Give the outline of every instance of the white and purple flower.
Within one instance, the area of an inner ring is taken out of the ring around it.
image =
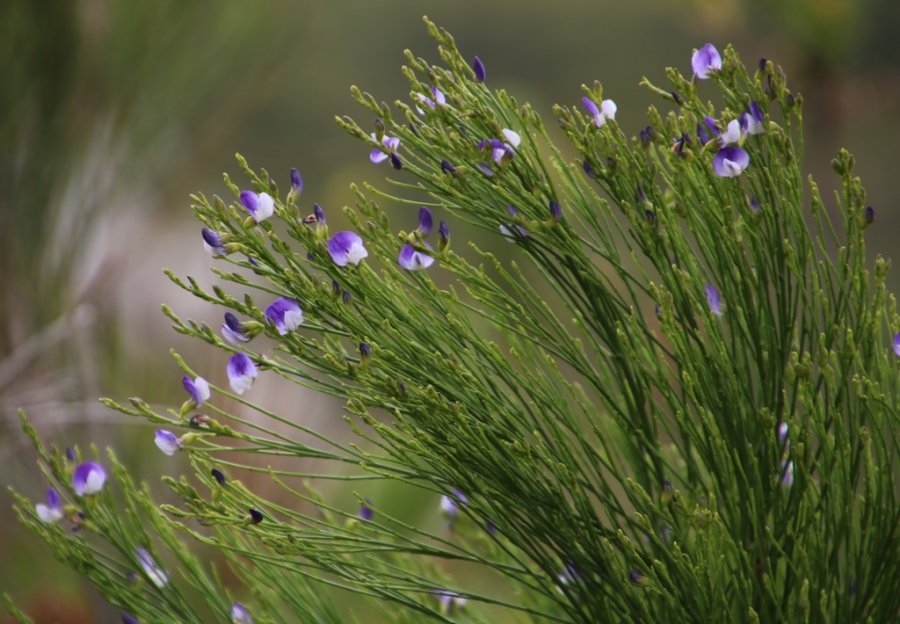
[[[473,62],[473,69],[475,77],[478,82],[484,82],[486,79],[486,69],[480,57],[475,56]]]
[[[760,107],[756,101],[751,101],[747,112],[743,113],[740,119],[741,128],[746,133],[752,135],[763,133],[765,129],[763,124],[764,120],[764,114]]]
[[[163,588],[168,582],[168,575],[160,568],[146,548],[140,546],[136,551],[137,560],[146,575],[153,584],[158,588]]]
[[[60,495],[54,488],[48,488],[46,495],[46,504],[42,503],[35,504],[35,510],[40,520],[47,524],[51,524],[60,520],[64,517]]]
[[[447,615],[451,613],[455,610],[464,608],[467,603],[467,599],[459,594],[445,590],[432,590],[439,603],[441,613]]]
[[[233,624],[253,624],[253,620],[249,612],[242,603],[237,602],[232,605],[230,615]]]
[[[96,494],[102,490],[106,481],[107,477],[105,469],[98,463],[89,461],[79,464],[74,470],[72,476],[72,484],[74,492],[78,496],[84,496]]]
[[[593,120],[595,126],[599,128],[604,126],[610,120],[614,120],[617,109],[615,102],[610,99],[603,99],[599,106],[589,96],[583,96],[582,101],[586,109]]]
[[[203,245],[206,252],[213,256],[217,256],[226,255],[224,244],[221,236],[216,232],[206,227],[202,227],[201,232],[203,241]]]
[[[396,169],[402,169],[402,164],[396,153],[400,146],[400,139],[397,137],[392,137],[386,135],[382,137],[381,143],[387,151],[377,146],[371,150],[369,158],[372,163],[379,164],[390,159],[392,166]],[[371,137],[373,141],[378,142],[378,140],[375,133],[371,133]]]
[[[900,330],[893,336],[893,350],[896,356],[900,358]]]
[[[720,54],[713,44],[707,43],[693,53],[691,61],[693,73],[699,80],[709,79],[711,72],[722,70],[722,59]]]
[[[401,250],[398,257],[398,263],[401,268],[410,271],[415,271],[428,268],[434,263],[434,258],[428,254],[417,250],[410,244],[405,244]],[[419,210],[419,224],[416,231],[420,237],[424,238],[430,233],[433,227],[433,218],[430,210],[426,207],[422,206]],[[422,241],[424,246],[430,250],[434,250],[429,243]]]
[[[430,90],[432,98],[420,93],[415,93],[418,100],[433,110],[437,107],[446,105],[446,96],[435,86],[431,86]],[[424,114],[423,110],[417,107],[420,114]]]
[[[208,382],[203,378],[199,376],[193,379],[186,375],[182,379],[183,387],[188,393],[195,404],[198,408],[202,406],[205,401],[209,399],[211,394]]]
[[[722,316],[724,313],[719,291],[713,284],[708,283],[705,288],[705,294],[709,308],[712,314],[716,316]]]
[[[274,325],[280,335],[284,335],[298,328],[304,321],[304,315],[299,302],[293,299],[281,297],[277,299],[266,308],[265,315],[267,321]]]
[[[240,395],[250,388],[258,374],[257,368],[251,359],[245,353],[236,353],[229,359],[226,370],[230,385],[234,392]]]
[[[371,505],[371,500],[367,498],[360,504],[358,512],[358,516],[361,520],[366,521],[371,521],[374,516],[374,511]]]
[[[155,433],[154,441],[159,450],[168,456],[172,456],[182,449],[182,444],[178,436],[171,432],[163,429],[158,429]]]
[[[750,160],[749,154],[740,147],[734,145],[730,145],[719,150],[713,159],[713,169],[715,174],[720,177],[727,178],[737,177],[749,166]]]
[[[257,223],[261,222],[269,218],[274,214],[275,204],[274,200],[269,194],[264,192],[257,194],[255,191],[245,190],[240,192],[240,200],[243,205]]]
[[[251,338],[248,334],[246,325],[238,320],[236,316],[230,312],[226,312],[224,316],[224,322],[221,328],[221,332],[224,339],[232,344],[236,344],[249,342]]]
[[[440,509],[451,521],[455,518],[458,512],[460,506],[465,507],[468,502],[467,498],[461,491],[456,488],[452,488],[451,495],[442,495],[440,501]]]
[[[327,247],[328,251],[336,265],[341,266],[345,266],[349,264],[357,265],[369,255],[364,245],[363,239],[356,233],[352,231],[341,231],[332,236],[328,242]]]

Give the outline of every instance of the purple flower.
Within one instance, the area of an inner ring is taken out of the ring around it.
[[[232,605],[230,615],[233,624],[253,624],[253,620],[248,610],[240,603],[237,602]]]
[[[304,322],[304,317],[303,312],[298,301],[292,299],[281,297],[276,300],[266,308],[265,316],[268,321],[273,324],[280,335],[284,335],[298,328]]]
[[[35,505],[35,510],[40,520],[47,524],[51,524],[61,520],[64,516],[62,509],[61,500],[58,492],[53,488],[49,488],[46,493],[46,498],[47,504],[39,503]]]
[[[437,597],[440,607],[440,612],[443,614],[449,614],[455,609],[462,609],[467,603],[467,599],[459,594],[445,590],[432,590],[432,592]]]
[[[720,294],[717,288],[713,284],[708,283],[705,288],[706,297],[711,313],[716,316],[722,316],[724,312],[721,305]]]
[[[420,93],[415,93],[418,99],[432,110],[435,110],[437,106],[442,106],[446,105],[446,96],[435,86],[431,86],[430,90],[432,98]],[[424,114],[424,110],[418,109],[420,114]]]
[[[358,512],[358,516],[361,520],[366,521],[371,521],[374,515],[374,511],[370,505],[371,503],[370,499],[366,498],[360,505]]]
[[[449,227],[445,221],[441,220],[439,224],[438,232],[440,239],[440,247],[442,250],[447,248],[449,244],[450,236],[450,231]]]
[[[373,148],[370,153],[370,161],[375,164],[379,164],[392,157],[400,145],[400,139],[396,137],[392,137],[384,135],[381,142],[387,150],[387,151],[379,147]],[[372,132],[371,137],[373,141],[378,142],[376,135]]]
[[[521,138],[519,134],[512,130],[504,127],[501,131],[509,145],[516,149],[521,143]]]
[[[401,268],[410,271],[415,271],[428,268],[435,262],[433,257],[425,253],[417,251],[413,246],[406,244],[401,250],[398,259],[398,263]],[[425,247],[432,249],[431,245],[424,241]]]
[[[247,327],[241,322],[240,322],[234,314],[230,312],[226,312],[224,316],[224,322],[221,328],[222,335],[225,340],[233,344],[245,343],[249,341],[250,337],[246,333]]]
[[[107,477],[105,469],[98,463],[89,461],[79,464],[73,472],[72,479],[72,484],[74,492],[78,496],[92,495],[101,491],[104,486]]]
[[[781,479],[782,486],[788,487],[792,486],[794,479],[794,461],[783,459],[781,463],[782,474]]]
[[[440,509],[450,520],[454,519],[457,515],[459,506],[465,507],[468,501],[467,497],[462,492],[456,488],[452,488],[451,495],[442,495],[440,501]]]
[[[691,62],[694,75],[701,80],[709,78],[710,72],[722,69],[722,59],[717,49],[711,43],[707,43],[702,47],[694,52],[692,56]]]
[[[220,486],[225,486],[227,483],[227,479],[224,473],[220,470],[216,468],[211,468],[211,475],[216,481]]]
[[[146,575],[155,586],[160,589],[168,583],[168,576],[158,565],[145,547],[139,547],[136,551],[137,560]]]
[[[230,385],[234,392],[240,395],[250,388],[258,374],[257,368],[251,359],[245,353],[236,353],[229,359],[226,370]]]
[[[712,137],[708,131],[707,131],[706,124],[697,123],[697,136],[701,144],[704,145],[710,141]]]
[[[366,360],[371,354],[372,350],[371,345],[365,342],[360,342],[358,346],[361,358]]]
[[[481,59],[475,55],[473,63],[473,69],[475,77],[478,82],[484,82],[486,79],[486,69]]]
[[[223,242],[219,234],[207,227],[203,227],[201,230],[204,248],[210,255],[215,256],[226,255]]]
[[[875,217],[875,209],[870,205],[865,207],[863,215],[864,222],[865,226],[871,225],[874,221]]]
[[[269,194],[264,192],[259,194],[249,190],[245,190],[240,192],[240,201],[251,215],[257,223],[264,221],[273,215],[275,206],[274,200]]]
[[[740,119],[741,127],[744,132],[753,135],[763,133],[765,130],[763,123],[764,119],[764,115],[760,107],[756,101],[751,101],[747,112],[743,113]]]
[[[430,211],[427,207],[423,206],[419,210],[418,216],[419,224],[417,230],[423,237],[428,236],[432,229],[433,225],[433,219]]]
[[[749,201],[751,210],[754,212],[758,212],[761,210],[761,206],[759,202],[755,196],[751,196]]]
[[[684,149],[686,145],[690,145],[690,137],[685,133],[683,133],[679,136],[674,138],[672,148],[672,152],[680,156],[684,156]]]
[[[485,164],[481,163],[477,163],[476,167],[487,177],[493,177],[495,174],[493,170]]]
[[[171,456],[180,450],[181,450],[182,446],[180,439],[176,435],[169,431],[162,429],[156,430],[154,441],[157,447],[166,455]]]
[[[713,160],[713,168],[716,175],[720,177],[729,178],[738,176],[749,166],[750,160],[749,154],[738,146],[727,146],[718,151]]]
[[[363,240],[357,233],[350,231],[341,231],[332,236],[327,245],[328,251],[336,265],[341,266],[345,266],[349,264],[357,265],[369,255],[364,245]]]
[[[443,173],[448,173],[454,175],[456,172],[456,168],[452,166],[450,162],[445,159],[441,161],[440,167]]]
[[[736,143],[742,138],[742,132],[741,125],[739,120],[733,120],[727,124],[725,132],[720,134],[719,138],[723,147]]]
[[[783,422],[778,425],[777,432],[778,437],[779,441],[783,444],[786,442],[789,428],[788,423]]]
[[[641,130],[639,134],[641,143],[646,147],[653,141],[656,132],[654,127],[651,125],[647,125]]]
[[[549,209],[551,217],[555,220],[561,219],[562,215],[562,211],[559,203],[555,201],[551,201],[549,205]]]
[[[249,519],[252,524],[258,524],[262,522],[265,518],[264,514],[260,510],[253,508],[249,508],[248,513],[249,515]]]
[[[900,330],[893,336],[893,350],[896,356],[900,358]]]
[[[206,380],[199,376],[192,380],[189,376],[185,375],[182,379],[183,386],[190,396],[197,407],[201,407],[210,396],[210,389]]]
[[[315,218],[317,223],[322,224],[326,224],[326,216],[323,209],[318,203],[314,203],[313,208],[313,213],[312,213]]]
[[[303,188],[303,181],[300,172],[295,168],[290,169],[291,188],[291,192],[296,195],[298,195],[302,192]]]
[[[599,128],[605,125],[607,121],[615,119],[617,107],[613,100],[607,99],[602,100],[599,106],[588,96],[583,96],[582,101],[589,114],[593,119],[595,126]]]

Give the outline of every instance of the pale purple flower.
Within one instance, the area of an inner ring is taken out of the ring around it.
[[[465,507],[468,501],[467,497],[462,492],[456,488],[452,488],[451,495],[442,495],[440,501],[440,508],[442,512],[452,520],[457,516],[459,506]]]
[[[181,450],[182,446],[180,439],[176,435],[169,431],[162,429],[158,429],[155,433],[154,441],[159,450],[168,456],[172,456],[180,450]]]
[[[583,96],[582,101],[586,109],[593,120],[595,126],[599,128],[605,125],[607,121],[615,119],[617,108],[615,102],[609,99],[603,99],[599,106],[588,96]]]
[[[706,285],[705,290],[706,297],[711,313],[716,316],[722,316],[724,313],[720,298],[720,294],[718,290],[712,283]]]
[[[893,350],[896,356],[900,358],[900,330],[893,336]]]
[[[694,75],[699,79],[707,79],[712,71],[719,71],[722,67],[722,59],[717,49],[711,43],[707,43],[702,47],[694,52],[692,56],[691,62]]]
[[[486,69],[481,59],[475,55],[473,63],[473,69],[477,82],[484,82],[486,79]]]
[[[275,206],[274,200],[269,194],[264,192],[259,194],[249,190],[245,190],[240,192],[240,201],[251,215],[257,223],[264,221],[273,215]]]
[[[485,139],[479,142],[477,146],[479,150],[490,149],[491,153],[491,158],[495,163],[500,164],[512,158],[515,154],[515,150],[510,144],[498,139]]]
[[[778,425],[777,432],[778,437],[779,441],[783,444],[787,439],[788,432],[789,428],[788,424],[785,422],[783,422]]]
[[[756,101],[751,101],[747,112],[743,113],[740,119],[741,127],[743,131],[751,135],[763,133],[765,129],[763,124],[764,118],[763,112]]]
[[[222,240],[220,235],[209,228],[203,226],[201,233],[203,241],[203,245],[206,252],[213,256],[218,256],[226,254]]]
[[[53,488],[49,488],[46,493],[46,498],[47,504],[39,503],[35,505],[35,510],[40,520],[47,524],[51,524],[61,520],[64,516],[60,497],[58,492]]]
[[[720,177],[730,178],[739,176],[749,165],[750,161],[749,154],[739,147],[731,145],[718,151],[713,160],[713,168],[716,175]]]
[[[519,134],[512,130],[504,127],[501,131],[509,145],[516,149],[521,143],[521,138]]]
[[[417,230],[423,237],[428,236],[432,229],[433,225],[433,220],[431,212],[427,207],[423,206],[419,208],[418,218],[419,222]]]
[[[168,575],[160,568],[146,548],[140,546],[136,551],[137,560],[146,575],[153,584],[158,588],[163,588],[168,582]]]
[[[237,602],[232,605],[230,615],[233,624],[253,624],[253,620],[248,610],[241,603]]]
[[[485,164],[481,163],[477,163],[476,167],[487,177],[493,177],[495,174],[493,170]]]
[[[401,268],[410,271],[415,271],[425,269],[431,266],[434,262],[434,258],[426,253],[418,251],[411,245],[405,244],[399,253],[398,262]],[[432,249],[430,243],[424,242],[425,247]]]
[[[371,501],[367,497],[360,505],[358,512],[358,516],[361,520],[366,521],[371,521],[374,515],[374,511],[371,506]]]
[[[437,106],[442,106],[446,105],[446,96],[435,86],[431,86],[430,90],[432,98],[418,92],[416,96],[418,99],[432,110],[435,110]],[[425,112],[420,109],[418,109],[421,115]]]
[[[284,335],[298,328],[304,321],[304,314],[297,300],[281,297],[276,300],[266,308],[265,316],[268,321],[273,324],[280,335]]]
[[[89,461],[79,464],[74,470],[72,476],[72,484],[74,492],[78,496],[92,495],[101,491],[104,486],[107,477],[105,469],[98,463]]]
[[[390,158],[400,146],[400,139],[397,137],[392,137],[385,135],[382,139],[382,143],[387,150],[377,147],[372,149],[370,153],[370,161],[375,164],[379,164]],[[376,143],[378,140],[374,132],[370,136]]]
[[[224,316],[224,322],[221,327],[221,332],[224,339],[232,344],[247,343],[251,338],[246,334],[246,328],[242,322],[238,320],[236,316],[230,312],[226,312]]]
[[[739,120],[733,120],[727,124],[725,132],[721,133],[719,137],[722,147],[725,147],[731,144],[737,143],[742,137],[741,125]]]
[[[230,385],[234,392],[240,395],[250,388],[258,374],[257,368],[251,359],[245,353],[236,353],[229,359],[226,370]]]
[[[327,245],[328,251],[337,266],[345,266],[348,264],[357,265],[369,255],[364,245],[363,240],[357,233],[350,231],[341,231],[332,236]]]
[[[189,376],[185,375],[182,379],[183,387],[191,397],[197,407],[201,407],[210,396],[210,389],[207,381],[203,378],[199,376],[192,380]]]

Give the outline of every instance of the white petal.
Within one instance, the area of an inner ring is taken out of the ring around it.
[[[601,102],[600,111],[602,116],[607,120],[614,120],[617,110],[617,106],[613,100],[609,99],[606,99]]]
[[[208,383],[204,378],[200,377],[196,377],[194,380],[194,386],[201,403],[209,399],[211,394],[210,389]]]
[[[267,219],[273,215],[275,206],[273,197],[264,192],[259,194],[258,201],[258,208],[254,217],[257,222],[260,222]]]
[[[732,120],[728,124],[724,133],[720,137],[723,147],[738,142],[741,137],[741,129],[739,120]]]
[[[298,310],[290,310],[285,312],[283,320],[283,332],[278,332],[283,335],[298,328],[304,322],[304,316],[302,310],[296,309]]]
[[[521,142],[521,139],[519,134],[510,129],[504,128],[502,131],[502,133],[508,142],[515,148],[519,146]]]
[[[39,503],[35,506],[36,512],[42,522],[49,524],[51,524],[63,518],[63,515],[60,509],[52,507],[42,503]]]
[[[357,265],[365,258],[368,256],[367,250],[361,242],[354,242],[350,247],[347,253],[347,260],[349,264]]]

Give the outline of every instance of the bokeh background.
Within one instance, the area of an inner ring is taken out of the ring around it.
[[[354,83],[388,101],[408,95],[400,70],[404,47],[437,60],[420,19],[424,13],[452,32],[465,56],[480,55],[487,65],[490,83],[531,101],[549,118],[552,102],[577,103],[580,84],[599,79],[619,107],[618,122],[632,134],[640,130],[647,105],[659,103],[637,84],[642,75],[662,84],[665,65],[689,71],[690,50],[710,40],[721,48],[731,41],[748,65],[765,56],[781,64],[806,103],[806,168],[827,189],[835,187],[828,163],[841,145],[851,149],[877,215],[869,236],[871,254],[897,255],[900,124],[900,3],[892,0],[584,0],[464,2],[335,0],[183,1],[70,0],[66,1],[3,0],[0,5],[0,482],[39,498],[45,489],[29,445],[19,431],[17,409],[25,408],[44,437],[57,445],[113,445],[125,462],[157,488],[163,457],[152,445],[152,429],[101,408],[96,398],[140,395],[152,403],[178,405],[185,398],[169,348],[183,352],[196,367],[222,368],[222,357],[173,333],[158,307],[164,301],[184,315],[215,324],[221,313],[184,296],[160,273],[163,266],[207,280],[209,258],[203,252],[187,199],[190,192],[223,193],[221,171],[235,171],[233,154],[239,151],[286,186],[288,168],[298,166],[305,178],[304,203],[320,202],[333,217],[350,199],[349,182],[383,177],[367,160],[368,149],[343,134],[332,121],[335,114],[357,114],[347,88]],[[113,622],[118,617],[89,586],[52,559],[48,549],[16,525],[5,489],[0,494],[0,584],[39,622]],[[314,426],[340,428],[339,405],[295,393],[275,400],[282,409],[298,409]]]

